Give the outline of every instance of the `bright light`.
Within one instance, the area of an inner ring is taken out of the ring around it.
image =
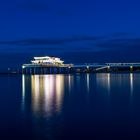
[[[110,69],[110,66],[107,66],[108,69]]]
[[[58,64],[62,65],[64,62],[65,61],[63,61],[59,58],[46,56],[44,57],[34,57],[34,60],[30,61],[34,64],[55,64],[53,65]]]
[[[35,60],[39,60],[46,59],[50,59],[50,57],[46,56],[44,57],[34,57]]]
[[[40,111],[44,111],[45,112],[47,116],[51,116],[54,110],[58,113],[61,111],[61,107],[63,98],[64,86],[64,76],[60,75],[54,76],[56,75],[34,75],[31,77],[32,101],[32,106],[34,113],[36,113]]]

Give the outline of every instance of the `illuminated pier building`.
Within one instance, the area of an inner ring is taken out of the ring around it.
[[[32,65],[33,64],[41,65],[39,64],[46,65],[50,65],[59,66],[63,66],[64,64],[63,65],[64,61],[63,62],[60,58],[54,57],[44,56],[46,57],[34,57],[34,60],[31,61]]]
[[[22,67],[22,73],[25,74],[49,74],[64,73],[70,73],[72,69],[73,65],[74,64],[64,64],[64,61],[57,57],[43,56],[45,57],[34,57],[34,59],[30,61],[32,62],[29,64],[23,64]]]
[[[57,57],[53,57],[46,56],[42,57],[34,57],[30,64],[23,64],[22,67],[22,73],[25,74],[47,74],[68,73],[74,73],[95,72],[132,72],[140,72],[140,63],[102,63],[104,64],[98,63],[91,63],[79,65],[68,64],[64,64],[64,61]]]

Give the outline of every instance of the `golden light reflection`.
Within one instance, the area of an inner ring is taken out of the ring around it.
[[[134,87],[133,80],[133,73],[130,73],[130,91],[132,96],[133,92],[133,85]]]
[[[90,90],[89,85],[89,74],[86,75],[87,88],[88,93],[89,92],[89,88]]]
[[[62,75],[32,75],[31,80],[32,99],[32,107],[34,112],[38,112],[42,111],[46,113],[46,115],[53,115],[51,114],[55,112],[59,112],[61,111],[61,107],[63,98],[64,82],[64,76]]]
[[[62,104],[63,100],[64,88],[65,81],[64,83],[64,75],[40,75],[24,76],[23,74],[22,79],[22,109],[25,108],[26,98],[25,100],[25,95],[26,95],[28,100],[27,101],[27,102],[31,101],[28,99],[32,99],[31,100],[32,111],[35,113],[44,113],[44,115],[49,116],[53,114],[51,113],[57,113],[61,112]]]
[[[69,91],[70,93],[73,85],[73,82],[74,78],[73,80],[73,75],[69,74],[68,77],[68,83]]]
[[[35,75],[31,76],[31,84],[32,92],[32,96],[33,100],[32,101],[34,104],[33,108],[37,110],[39,109],[39,105],[38,107],[39,103],[40,93],[40,89],[39,85],[42,85],[38,83],[40,82],[39,79],[39,75],[37,75],[33,76]]]
[[[22,110],[24,110],[25,100],[25,75],[22,75],[22,100],[21,104]]]
[[[107,81],[108,91],[110,94],[110,73],[108,73],[107,76]]]
[[[56,78],[56,93],[55,91],[56,95],[56,107],[58,108],[56,108],[58,112],[61,110],[62,96],[64,92],[64,77],[60,75],[59,74]]]

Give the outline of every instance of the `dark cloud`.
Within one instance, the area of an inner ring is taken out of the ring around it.
[[[11,53],[11,51],[14,47],[11,47],[10,51],[5,51],[5,53],[0,52],[0,57],[2,58],[0,61],[1,63],[5,62],[2,68],[0,68],[1,69],[7,69],[7,67],[11,67],[11,68],[16,66],[19,67],[24,63],[29,63],[33,56],[43,56],[47,55],[58,56],[65,60],[65,63],[72,63],[76,64],[83,63],[93,63],[114,62],[139,62],[140,60],[140,38],[127,38],[114,39],[98,37],[82,36],[74,36],[70,38],[58,39],[32,39],[13,41],[0,41],[1,47],[8,46],[13,46],[16,45],[16,51]],[[78,48],[75,44],[77,43],[75,42],[80,42],[83,46],[84,42],[87,42],[87,46]],[[90,41],[94,42],[91,47],[91,48],[88,46]],[[17,51],[17,47],[21,51],[19,52]],[[99,48],[98,51],[95,47]]]
[[[9,41],[0,41],[0,44],[11,45],[23,45],[25,46],[28,45],[26,46],[31,45],[58,45],[64,43],[60,40],[55,40],[41,39],[26,39],[28,40],[23,40]]]
[[[131,38],[125,39],[121,38],[123,39],[117,39],[105,40],[97,43],[96,46],[99,47],[107,49],[112,49],[117,50],[115,49],[124,50],[125,48],[126,51],[132,49],[136,49],[140,50],[139,48],[140,44],[140,38]]]
[[[110,35],[113,37],[126,37],[130,36],[135,35],[134,33],[126,32],[115,32]]]
[[[139,51],[133,50],[124,51],[116,50],[104,50],[100,51],[89,51],[81,52],[77,51],[73,52],[65,52],[62,56],[66,61],[71,62],[76,64],[83,63],[99,63],[116,62],[139,62],[140,58],[139,53]]]
[[[84,36],[75,36],[75,37],[60,39],[29,39],[23,40],[7,41],[0,41],[0,44],[11,45],[26,45],[24,46],[29,45],[61,45],[65,43],[73,42],[84,41],[95,41],[100,40],[100,37]]]
[[[140,52],[140,38],[126,38],[112,39],[99,37],[89,36],[74,36],[72,37],[60,39],[28,39],[24,40],[6,41],[0,41],[1,49],[1,50],[5,51],[4,48],[9,49],[7,48],[12,49],[16,48],[17,52],[20,51],[17,49],[20,49],[26,51],[26,50],[31,51],[42,51],[42,52],[46,50],[47,51],[54,51],[52,50],[60,51],[60,50],[64,52],[67,51],[71,52],[76,51],[83,52],[106,51],[121,51],[119,52],[126,51],[124,52],[132,51],[136,51]],[[5,47],[7,46],[8,48]]]
[[[50,50],[57,50],[57,47],[59,50],[61,45],[61,49],[64,49],[72,51],[77,49],[76,48],[82,48],[86,50],[86,48],[92,50],[118,50],[122,51],[123,50],[125,51],[137,49],[137,51],[140,51],[140,47],[139,49],[140,43],[140,38],[117,38],[113,39],[101,37],[91,36],[73,36],[73,37],[58,39],[27,39],[23,40],[7,41],[0,41],[0,45],[6,45],[13,46],[11,45],[22,46],[26,46],[30,49],[36,49],[37,46],[39,46],[38,49],[42,49],[40,48],[44,49],[42,50],[50,48]],[[36,47],[35,48],[33,47],[36,46]],[[32,48],[31,47],[32,45]],[[71,47],[72,46],[74,47]]]
[[[64,54],[73,62],[78,62],[76,63],[83,62],[135,62],[140,60],[140,55],[139,57],[140,51],[140,38],[135,38],[131,37],[133,38],[120,38],[116,39],[104,38],[97,39],[93,45],[92,43],[91,49],[88,49],[83,51],[79,51],[68,52]],[[97,48],[99,49],[95,49],[95,47]],[[89,48],[88,45],[87,48]],[[89,41],[88,39],[87,41]],[[86,57],[83,57],[84,56]]]

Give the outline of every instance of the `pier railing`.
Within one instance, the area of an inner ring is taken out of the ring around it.
[[[63,65],[57,64],[25,64],[22,67],[22,68],[24,75],[25,73],[30,74],[36,74],[59,73],[73,73],[91,72],[89,73],[94,72],[140,72],[140,63],[103,63],[93,63],[87,64],[87,63],[85,64],[74,65],[72,64],[61,64]]]
[[[57,64],[53,65],[55,64],[24,64],[23,63],[22,68],[31,67],[73,67],[75,65],[71,64],[65,64],[61,65]]]

